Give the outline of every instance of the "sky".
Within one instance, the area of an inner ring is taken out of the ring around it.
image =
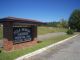
[[[61,21],[59,20],[63,19],[68,20],[69,17],[73,10],[78,9],[80,9],[80,0],[0,0],[0,18],[8,17],[9,16],[21,18],[25,18],[32,19],[44,22]]]

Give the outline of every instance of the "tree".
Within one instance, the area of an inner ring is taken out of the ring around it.
[[[68,28],[68,21],[64,19],[61,19],[60,22],[61,27],[66,28]]]
[[[80,31],[80,10],[78,9],[77,9],[73,11],[69,19],[68,23],[70,28],[75,30]]]

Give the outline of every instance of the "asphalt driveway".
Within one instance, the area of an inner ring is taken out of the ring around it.
[[[46,51],[36,55],[27,59],[23,59],[26,60],[80,60],[80,35],[78,35],[78,36],[73,38],[70,40],[68,40],[68,41],[55,46],[47,50]]]

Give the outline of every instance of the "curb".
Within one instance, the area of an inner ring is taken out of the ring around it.
[[[38,54],[54,46],[60,44],[69,40],[79,35],[78,33],[77,35],[75,35],[71,37],[65,39],[56,43],[50,45],[46,47],[40,49],[28,54],[22,56],[15,59],[13,60],[24,60],[26,57],[26,59],[30,57]]]

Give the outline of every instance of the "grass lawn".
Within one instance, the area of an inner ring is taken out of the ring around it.
[[[38,27],[38,35],[41,35],[49,33],[58,32],[66,32],[68,30],[64,28],[51,27]]]
[[[48,27],[38,27],[38,35],[41,35],[49,33],[58,32],[66,32],[68,30],[64,28],[60,28],[52,27],[54,28]],[[3,29],[4,28],[0,27],[0,41],[3,37]]]
[[[3,29],[4,28],[0,27],[0,39],[4,38],[3,37]]]
[[[42,41],[42,42],[35,45],[31,47],[18,50],[11,52],[3,52],[3,50],[0,54],[0,60],[12,60],[18,57],[26,54],[32,52],[36,50],[44,47],[57,42],[69,37],[73,35],[69,35],[65,34],[67,35],[63,35],[56,37],[47,39],[47,40]]]

